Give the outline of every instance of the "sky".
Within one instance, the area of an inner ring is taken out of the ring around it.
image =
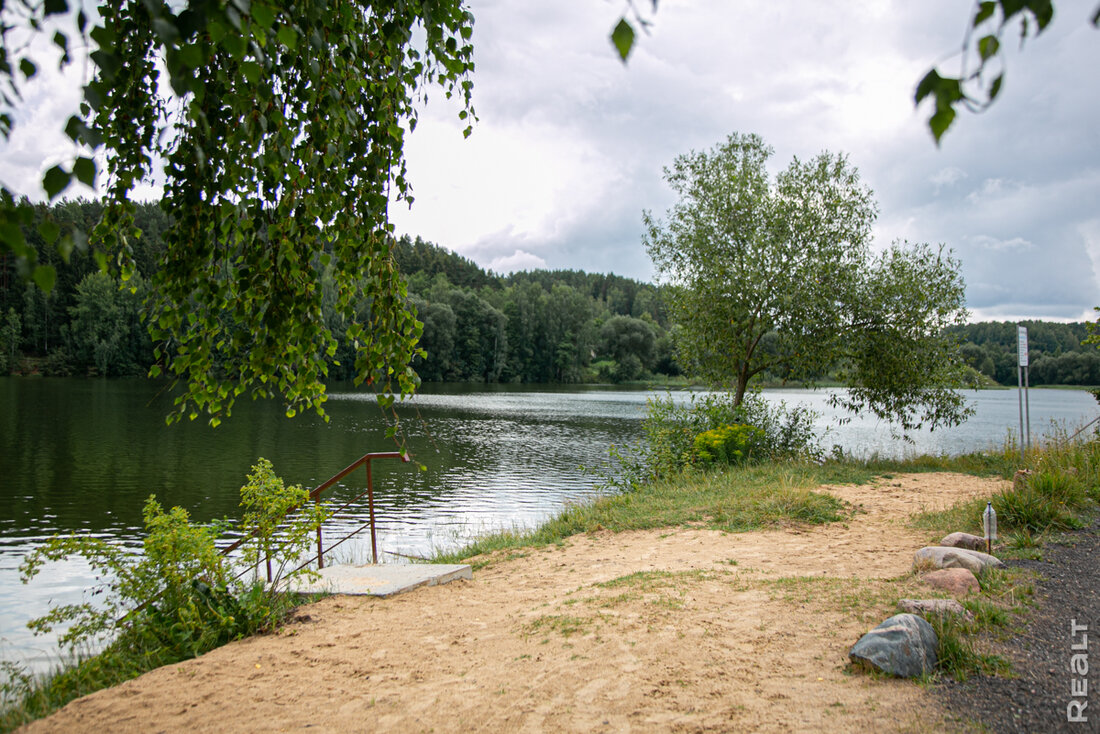
[[[468,4],[475,17],[474,133],[464,141],[457,108],[432,89],[406,151],[415,200],[412,209],[397,203],[390,214],[398,230],[441,245],[497,272],[545,268],[610,272],[651,282],[655,274],[642,242],[642,211],[661,217],[676,201],[662,174],[679,154],[710,149],[734,132],[759,134],[776,151],[769,164],[772,174],[824,150],[846,154],[877,197],[876,249],[898,240],[946,245],[961,262],[971,320],[1092,320],[1100,296],[1100,32],[1088,23],[1098,0],[1059,0],[1049,29],[1018,50],[1016,27],[1005,31],[1006,81],[998,102],[983,114],[962,113],[938,147],[924,124],[930,111],[913,104],[914,86],[933,64],[954,75],[972,3],[936,0],[918,3],[871,0],[766,2],[662,0],[655,14],[647,0],[635,3],[652,21],[648,33],[640,33],[628,64],[621,63],[607,36],[628,5],[621,0],[559,0],[552,2],[473,0]],[[35,177],[64,154],[64,145],[41,133],[72,102],[47,80],[29,95],[27,118],[0,155],[5,183],[35,198],[43,198]]]

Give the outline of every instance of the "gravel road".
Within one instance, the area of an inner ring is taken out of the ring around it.
[[[962,683],[951,681],[936,686],[936,693],[950,712],[964,721],[979,723],[995,734],[1014,732],[1100,732],[1100,521],[1090,528],[1064,536],[1067,542],[1047,545],[1041,561],[1007,561],[1008,565],[1034,569],[1041,575],[1037,586],[1038,604],[1030,616],[1025,631],[1007,642],[1000,652],[1011,660],[1017,678],[981,677]],[[1069,722],[1070,714],[1088,721]],[[1082,706],[1067,709],[1074,700]]]

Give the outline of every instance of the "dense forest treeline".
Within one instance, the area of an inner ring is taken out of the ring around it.
[[[667,324],[656,287],[618,276],[561,270],[498,276],[443,248],[404,237],[395,244],[395,259],[408,280],[408,294],[424,326],[420,345],[428,356],[415,358],[414,366],[425,381],[618,382],[659,374],[678,375]],[[59,277],[49,295],[22,280],[9,257],[0,259],[0,374],[18,371],[57,375],[145,375],[155,356],[140,316],[148,286],[145,277],[154,272],[163,247],[161,235],[168,223],[156,204],[138,204],[135,220],[143,235],[134,248],[139,273],[124,286],[101,271],[89,253],[74,249],[66,263],[40,236],[35,225],[23,233],[39,253],[40,262],[54,265]],[[102,213],[99,201],[73,201],[35,209],[39,221],[48,214],[58,223],[75,222],[89,232]],[[342,342],[329,367],[331,379],[351,379],[354,362],[353,349]],[[345,330],[335,316],[325,315],[338,340]]]
[[[571,271],[538,271],[499,276],[444,248],[407,236],[396,243],[395,260],[408,280],[408,294],[423,323],[421,346],[428,356],[415,358],[414,365],[424,381],[469,381],[538,383],[617,382],[681,374],[674,353],[670,324],[657,287],[620,276]],[[125,287],[101,271],[87,251],[74,250],[66,264],[32,227],[24,233],[43,261],[57,267],[57,283],[49,295],[24,282],[5,255],[0,259],[0,374],[22,371],[54,375],[144,375],[153,361],[153,348],[140,315],[147,287],[144,277],[154,272],[163,247],[161,235],[168,223],[157,204],[140,204],[135,221],[144,234],[134,250],[140,271]],[[1031,384],[1100,386],[1100,350],[1082,342],[1090,335],[1086,324],[1028,321]],[[967,364],[1002,385],[1016,385],[1016,323],[985,322],[952,328]],[[90,232],[103,208],[96,201],[71,201],[36,209],[40,219],[48,214],[58,223],[75,222]],[[342,343],[330,367],[331,379],[351,379],[354,360],[350,346]],[[344,328],[333,319],[329,326],[340,339]]]

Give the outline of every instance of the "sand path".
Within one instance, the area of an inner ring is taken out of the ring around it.
[[[692,528],[578,536],[559,547],[530,551],[475,571],[474,580],[418,590],[395,598],[332,597],[300,610],[296,620],[274,634],[241,641],[73,702],[55,715],[26,727],[25,732],[126,732],[385,731],[402,732],[727,731],[939,731],[947,724],[933,702],[916,684],[852,674],[847,668],[847,650],[862,633],[892,613],[900,589],[917,589],[916,581],[886,582],[909,574],[913,552],[929,538],[904,526],[907,516],[920,510],[944,508],[965,497],[992,494],[1003,482],[949,474],[898,475],[869,485],[824,488],[861,509],[846,523],[735,534]]]

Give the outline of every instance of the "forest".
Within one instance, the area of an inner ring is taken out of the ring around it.
[[[408,296],[424,326],[420,344],[426,355],[416,357],[413,365],[424,382],[614,383],[683,377],[675,355],[671,325],[658,287],[624,277],[576,271],[538,271],[497,275],[442,247],[405,236],[394,244],[396,264],[408,280]],[[142,304],[147,292],[145,278],[158,265],[167,219],[157,204],[139,204],[135,221],[143,234],[136,247],[137,274],[125,285],[104,272],[86,251],[74,248],[66,263],[32,226],[23,233],[42,262],[56,266],[57,280],[49,294],[24,281],[9,254],[0,255],[0,374],[20,373],[59,376],[144,376],[154,362],[154,348],[142,319]],[[1100,386],[1100,350],[1084,342],[1089,336],[1088,324],[1028,321],[1031,385]],[[982,322],[951,328],[967,364],[1000,385],[1016,385],[1016,323]],[[47,211],[58,224],[77,223],[90,232],[101,213],[101,203],[79,199],[53,205]],[[350,345],[342,341],[328,368],[330,380],[352,379],[355,360]],[[335,315],[325,314],[330,328],[339,340],[344,330]],[[46,205],[35,208],[39,221],[47,215]]]
[[[405,237],[394,243],[395,261],[408,282],[408,297],[424,326],[420,346],[427,355],[414,358],[414,367],[424,381],[558,383],[631,381],[656,375],[679,375],[657,288],[628,278],[575,271],[542,271],[502,276],[487,272],[471,261],[438,246]],[[38,252],[39,262],[55,266],[58,280],[48,294],[21,279],[10,256],[0,254],[0,375],[16,372],[60,376],[144,376],[154,362],[154,348],[142,319],[142,304],[148,290],[145,277],[154,271],[164,246],[161,235],[168,223],[157,204],[139,204],[134,218],[143,235],[134,247],[138,272],[124,285],[104,272],[88,253],[74,248],[67,262],[43,240],[36,226],[25,229],[24,236]],[[100,202],[80,200],[35,208],[39,222],[48,213],[57,224],[79,223],[90,232],[102,210]],[[329,364],[329,380],[352,379],[355,354],[344,338]],[[345,331],[336,313],[325,310],[326,323],[339,340]],[[368,306],[363,306],[362,323],[368,322]]]

